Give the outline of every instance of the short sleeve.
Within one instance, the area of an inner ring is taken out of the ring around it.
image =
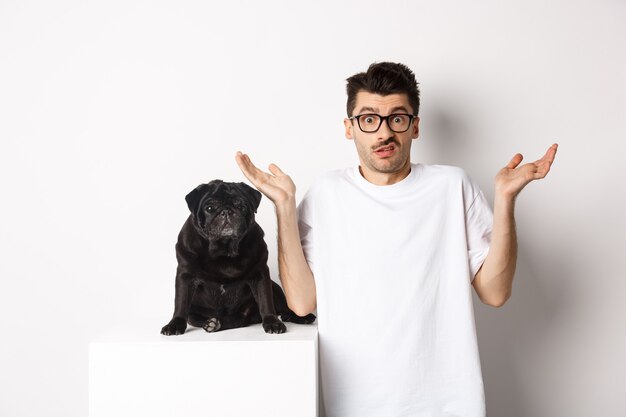
[[[491,208],[482,191],[474,184],[473,186],[475,193],[473,200],[465,214],[468,255],[471,277],[472,281],[483,263],[488,253],[491,241],[491,236],[493,224],[493,213]]]
[[[313,270],[313,233],[312,220],[313,216],[311,198],[311,193],[307,192],[300,203],[297,207],[297,217],[298,227],[301,244],[305,258],[312,272]]]

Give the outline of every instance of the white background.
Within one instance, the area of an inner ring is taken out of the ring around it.
[[[314,178],[324,171],[358,163],[353,142],[344,139],[345,79],[376,61],[404,62],[415,71],[422,90],[421,134],[412,151],[412,161],[462,166],[493,199],[493,175],[519,151],[529,160],[537,160],[554,141],[560,144],[556,161],[547,179],[530,184],[519,197],[516,211],[520,252],[512,299],[498,310],[474,300],[489,416],[625,416],[626,285],[624,168],[626,97],[626,2],[618,0],[586,1],[466,1],[240,2],[177,1],[1,1],[0,6],[0,333],[0,416],[83,416],[87,414],[87,348],[89,340],[114,325],[149,317],[161,318],[155,332],[170,319],[173,309],[176,236],[189,213],[183,197],[198,184],[215,178],[246,182],[233,157],[241,149],[264,169],[273,161],[294,178],[300,199]],[[271,203],[263,198],[257,219],[266,232],[273,278],[277,281],[275,217]]]

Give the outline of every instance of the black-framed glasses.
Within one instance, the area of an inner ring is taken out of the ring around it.
[[[418,116],[404,113],[399,113],[391,114],[387,116],[383,116],[376,114],[368,113],[370,114],[361,114],[350,117],[349,120],[356,119],[360,129],[366,133],[373,133],[378,131],[383,121],[387,121],[387,124],[391,131],[398,133],[406,132],[409,128],[413,119]]]

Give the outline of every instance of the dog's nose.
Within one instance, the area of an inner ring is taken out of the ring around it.
[[[233,212],[232,209],[228,208],[226,208],[222,210],[220,214],[222,216],[228,216],[232,215]]]

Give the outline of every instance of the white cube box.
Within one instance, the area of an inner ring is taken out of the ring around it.
[[[177,336],[163,336],[158,333],[167,320],[111,331],[91,342],[89,348],[89,417],[173,417],[177,416],[244,417],[259,416],[284,417],[318,417],[318,397],[317,326],[286,323],[287,332],[283,334],[266,334],[260,324],[247,327],[208,333],[201,329],[189,326],[185,334]]]

